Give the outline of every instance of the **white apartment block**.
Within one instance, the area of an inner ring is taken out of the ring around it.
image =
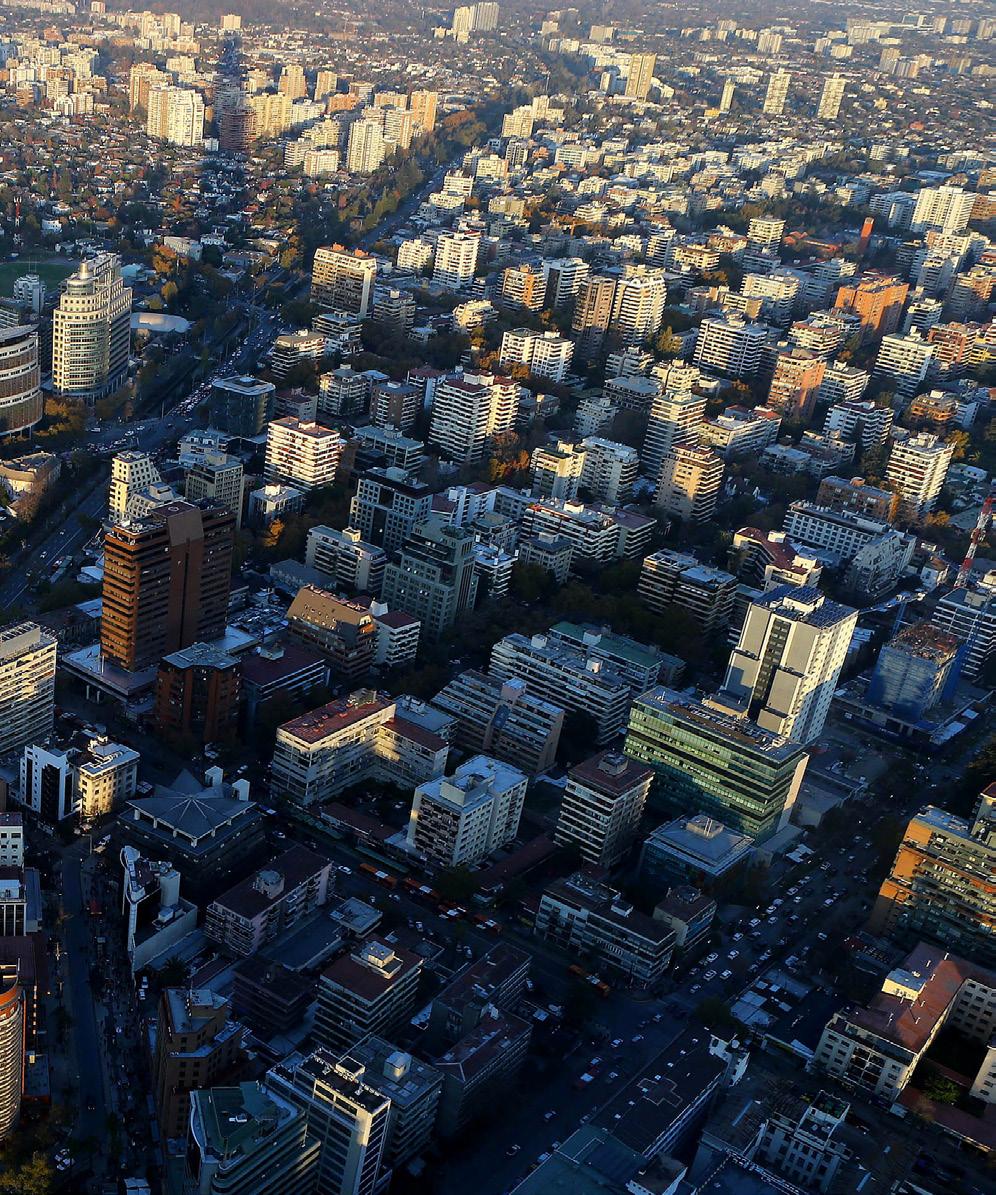
[[[935,435],[925,432],[893,440],[884,478],[899,496],[902,511],[911,519],[920,519],[933,510],[945,480],[954,450],[953,444],[946,443]]]
[[[957,186],[940,186],[933,188],[923,188],[917,194],[910,227],[913,232],[923,232],[929,229],[937,229],[947,233],[961,233],[967,226],[977,195]]]
[[[196,146],[203,144],[204,134],[205,108],[203,99],[199,93],[189,88],[168,86],[149,89],[146,132],[149,136],[183,146]]]
[[[369,314],[377,275],[377,264],[375,259],[361,252],[354,252],[337,245],[319,247],[315,252],[312,270],[311,293],[312,302],[323,308],[346,313],[364,319]]]
[[[833,405],[827,412],[823,429],[824,436],[839,436],[857,444],[862,452],[883,446],[888,439],[894,416],[893,410],[887,406],[880,406],[871,400],[863,401],[847,401]]]
[[[761,352],[768,339],[768,330],[765,325],[748,323],[733,317],[724,319],[714,318],[704,319],[699,328],[693,359],[695,364],[703,368],[736,378],[749,377],[756,374],[761,362]]]
[[[870,374],[863,370],[837,361],[830,361],[827,366],[823,379],[817,392],[817,403],[828,402],[832,404],[860,402],[870,380]]]
[[[590,273],[590,265],[580,257],[546,259],[540,264],[546,285],[545,294],[545,302],[548,307],[556,308],[574,299],[583,283]]]
[[[33,623],[10,623],[0,630],[0,756],[9,755],[27,745],[45,740],[52,731],[54,716],[57,639]]]
[[[848,561],[869,544],[892,530],[889,523],[849,511],[839,511],[801,500],[790,503],[783,524],[783,530],[792,542],[820,549],[822,557],[831,556],[837,564]]]
[[[996,571],[990,571],[980,582],[950,591],[942,597],[935,608],[931,620],[934,626],[955,635],[965,643],[962,671],[967,680],[976,680],[996,649]]]
[[[125,380],[129,359],[131,336],[130,326],[132,291],[123,285],[119,258],[115,254],[103,253],[83,262],[75,273],[65,281],[59,303],[53,315],[53,384],[58,393],[91,403],[116,391]]]
[[[137,514],[135,499],[140,496],[154,494],[157,487],[163,487],[161,475],[151,456],[147,453],[135,451],[126,451],[116,454],[112,460],[111,477],[108,503],[111,520],[118,521],[129,515]],[[175,497],[171,489],[166,485],[164,497],[167,501]]]
[[[439,777],[415,788],[406,840],[408,849],[445,867],[468,866],[486,858],[500,847],[514,840],[517,834],[528,781],[526,775],[515,767],[484,755],[477,755],[463,763],[451,777]]]
[[[784,109],[791,79],[791,74],[785,71],[780,70],[770,74],[762,109],[765,115],[781,115]]]
[[[88,746],[86,759],[79,764],[77,770],[77,785],[80,816],[84,819],[96,819],[122,807],[125,802],[136,795],[139,753],[131,748],[102,738],[91,740]]]
[[[551,331],[540,333],[523,328],[506,331],[503,335],[500,349],[499,364],[505,370],[517,365],[527,368],[532,375],[559,383],[565,380],[569,372],[574,350],[574,342]]]
[[[837,73],[827,78],[824,84],[817,110],[817,118],[834,122],[838,116],[845,92],[846,84],[845,78]]]
[[[811,742],[821,734],[857,622],[857,611],[827,599],[817,588],[789,586],[778,587],[750,605],[737,645],[732,652],[720,697],[730,700],[763,730],[804,743]]]
[[[651,478],[657,478],[666,455],[678,444],[693,444],[697,442],[700,428],[705,416],[707,397],[689,390],[679,391],[668,389],[652,398],[644,441],[640,454],[642,471]]]
[[[448,289],[457,290],[473,281],[476,268],[479,248],[479,238],[468,233],[451,232],[442,234],[437,241],[434,260],[432,279],[434,283]]]
[[[514,430],[519,401],[519,384],[510,379],[487,373],[466,373],[449,375],[437,383],[428,441],[450,460],[473,464],[483,459],[488,442],[494,437]]]
[[[305,564],[329,578],[335,589],[353,593],[380,594],[387,557],[382,548],[363,542],[359,529],[348,527],[340,530],[322,524],[309,528],[305,551]]]
[[[725,460],[732,460],[748,456],[760,456],[764,449],[776,443],[781,422],[779,413],[766,407],[759,407],[751,409],[737,406],[730,406],[716,416],[702,421],[696,429],[698,442],[702,445],[710,448]]]
[[[530,458],[531,480],[531,495],[542,498],[550,498],[560,501],[575,502],[577,495],[585,462],[585,450],[570,442],[558,440],[555,444],[539,445],[533,451]]]
[[[697,445],[678,443],[663,458],[654,503],[665,512],[693,523],[702,523],[712,518],[722,489],[725,467],[722,458],[707,448]]]
[[[402,242],[398,249],[396,264],[399,270],[411,270],[415,272],[421,272],[432,262],[434,254],[433,246],[429,241],[421,238],[415,238]]]
[[[313,422],[302,421],[291,415],[273,421],[268,425],[264,473],[266,482],[289,484],[304,492],[333,484],[345,442],[338,432]]]
[[[873,377],[881,378],[894,387],[897,394],[907,398],[913,397],[926,379],[935,355],[935,346],[925,341],[915,331],[905,335],[888,335],[883,338],[873,368]]]
[[[640,467],[640,456],[634,448],[614,441],[595,436],[588,436],[582,441],[583,463],[579,483],[594,496],[595,501],[613,505],[624,503],[631,497]]]
[[[625,267],[623,274],[617,281],[613,303],[611,325],[625,346],[642,344],[659,331],[667,301],[667,289],[663,271],[643,265]]]
[[[349,130],[346,162],[349,173],[370,174],[382,165],[389,147],[385,140],[383,121],[373,119],[361,119],[353,123]]]

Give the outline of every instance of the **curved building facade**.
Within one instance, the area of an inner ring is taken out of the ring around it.
[[[0,992],[0,1141],[4,1140],[16,1125],[19,1118],[23,1081],[25,1027],[23,994],[17,980],[11,980]]]
[[[39,341],[37,330],[30,326],[0,329],[0,435],[9,435],[29,429],[40,421],[43,413],[43,396],[40,388]]]
[[[123,283],[119,259],[115,254],[103,253],[82,263],[77,271],[64,282],[60,302],[53,315],[53,384],[58,393],[91,403],[112,393],[122,385],[127,376],[130,346],[130,324],[132,293]]]

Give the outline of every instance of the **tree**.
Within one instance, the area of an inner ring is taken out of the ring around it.
[[[951,1105],[956,1104],[961,1094],[959,1087],[949,1078],[935,1068],[931,1068],[923,1083],[923,1092],[928,1098],[936,1103]]]
[[[727,1005],[723,1000],[717,997],[707,997],[700,1002],[695,1011],[695,1015],[705,1027],[713,1030],[724,1029],[732,1029],[736,1026],[736,1022]]]
[[[50,1195],[54,1187],[55,1173],[51,1165],[44,1155],[36,1153],[25,1163],[0,1177],[0,1195]]]

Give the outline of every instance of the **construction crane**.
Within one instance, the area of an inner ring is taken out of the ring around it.
[[[955,590],[967,586],[971,574],[973,562],[979,546],[984,540],[988,532],[992,518],[993,506],[996,499],[996,485],[990,491],[981,508],[977,522],[971,533],[970,540],[966,555],[961,565],[954,586]]]

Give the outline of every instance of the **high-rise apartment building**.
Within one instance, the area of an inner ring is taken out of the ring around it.
[[[544,307],[547,285],[547,279],[543,271],[531,263],[523,263],[507,267],[502,273],[501,290],[501,302],[506,305],[537,312]]]
[[[23,1086],[25,1049],[25,994],[16,978],[6,978],[0,991],[0,1142],[5,1141],[17,1125],[19,1119]]]
[[[297,63],[288,63],[282,69],[278,81],[278,93],[288,95],[293,100],[307,97],[307,83],[303,66]]]
[[[137,784],[139,753],[131,748],[102,738],[90,740],[85,757],[77,766],[78,809],[82,820],[92,820],[106,815],[119,808],[136,794]]]
[[[289,415],[270,422],[267,431],[264,477],[268,483],[286,483],[303,492],[333,485],[345,443],[338,431],[311,421],[305,421]]]
[[[982,580],[952,590],[941,597],[933,611],[932,622],[935,626],[956,636],[965,643],[960,665],[962,673],[969,680],[977,680],[996,649],[996,570],[990,570]]]
[[[228,1000],[206,989],[165,988],[161,996],[158,1013],[155,1052],[152,1065],[152,1082],[160,1129],[164,1142],[177,1142],[181,1151],[185,1142],[190,1114],[190,1093],[201,1088],[207,1088],[236,1077],[243,1061],[242,1045],[243,1027],[231,1019]]]
[[[948,233],[962,233],[967,226],[977,195],[959,186],[944,185],[936,187],[924,187],[917,193],[915,206],[910,224],[911,231],[921,233],[929,229],[935,229]]]
[[[571,502],[576,500],[585,458],[584,450],[570,442],[559,440],[555,443],[536,446],[530,457],[531,485],[530,491],[533,496]]]
[[[817,118],[829,121],[835,121],[838,116],[845,92],[846,84],[845,78],[838,74],[834,74],[825,81],[817,109]]]
[[[719,112],[725,114],[731,111],[735,94],[736,84],[735,80],[731,79],[727,79],[724,83],[719,105]]]
[[[348,137],[346,161],[347,169],[352,173],[368,174],[378,169],[384,161],[387,151],[383,120],[371,119],[360,119],[350,125]]]
[[[39,333],[33,326],[17,326],[0,329],[0,437],[13,435],[28,430],[41,420],[44,406],[40,383],[39,348]]]
[[[414,90],[409,94],[408,104],[413,120],[420,131],[426,133],[431,132],[435,126],[438,100],[438,92],[429,90]]]
[[[658,478],[665,456],[678,444],[696,444],[706,408],[707,397],[688,390],[676,391],[667,389],[652,398],[644,443],[640,453],[642,470],[648,477]]]
[[[881,381],[901,397],[910,399],[917,393],[926,379],[936,354],[935,344],[925,340],[914,330],[905,335],[896,334],[884,336],[877,354],[873,370],[873,377]]]
[[[610,869],[622,861],[636,837],[654,774],[653,770],[618,752],[605,751],[569,769],[554,837],[555,841],[563,844],[576,843],[585,864]]]
[[[610,327],[624,346],[634,346],[644,343],[659,331],[667,301],[667,292],[664,271],[644,264],[625,266],[616,283]]]
[[[57,639],[32,622],[9,623],[0,630],[0,755],[6,756],[30,744],[44,741],[52,731],[54,719],[55,685]]]
[[[150,454],[134,450],[117,453],[112,459],[108,503],[109,514],[112,520],[121,520],[128,516],[135,516],[145,513],[162,502],[174,500],[176,496],[170,487],[164,484],[159,470]]]
[[[574,351],[574,342],[551,331],[539,332],[526,328],[510,329],[503,334],[498,363],[502,369],[509,369],[516,365],[527,369],[532,376],[559,383],[566,381]]]
[[[756,375],[761,364],[762,350],[769,338],[769,330],[765,325],[748,323],[735,317],[719,318],[708,317],[701,322],[693,357],[694,363],[705,369],[736,378],[744,378]]]
[[[894,439],[886,467],[885,478],[899,496],[900,513],[910,520],[919,521],[932,511],[942,488],[953,456],[954,445],[945,442],[932,433],[924,432]]]
[[[838,289],[834,305],[836,310],[857,315],[863,334],[867,337],[885,336],[895,332],[900,324],[910,286],[896,277],[871,274],[866,274],[855,280],[842,284]]]
[[[651,609],[659,613],[666,613],[675,608],[686,613],[705,634],[722,633],[729,626],[736,589],[736,578],[723,570],[702,564],[696,557],[669,549],[662,549],[644,557],[637,591],[642,601]]]
[[[203,143],[205,113],[204,100],[198,92],[189,88],[166,86],[151,88],[148,93],[146,130],[149,136],[183,146],[196,146]]]
[[[810,350],[795,347],[777,352],[766,405],[787,420],[809,423],[826,370],[826,361]]]
[[[577,338],[577,355],[583,359],[589,360],[598,355],[601,350],[612,321],[617,281],[615,277],[604,275],[588,276],[583,280],[578,288],[572,324],[572,329]]]
[[[768,732],[809,744],[821,734],[857,622],[857,611],[830,600],[814,587],[780,586],[750,604],[737,646],[731,654],[721,695]]]
[[[105,562],[102,596],[101,655],[128,671],[138,671],[157,663],[165,655],[199,641],[209,641],[223,635],[227,617],[235,516],[221,505],[176,502],[157,508],[142,518],[110,524],[104,536]]]
[[[596,502],[616,506],[629,500],[639,472],[640,457],[637,451],[629,446],[589,434],[581,443],[584,457],[580,480],[581,486],[590,492]]]
[[[513,431],[518,411],[520,387],[513,379],[485,372],[467,373],[448,375],[437,382],[434,399],[428,441],[449,459],[467,464],[477,463],[483,459],[489,442],[497,436]]]
[[[653,81],[654,72],[656,65],[656,54],[646,53],[644,54],[632,54],[630,57],[624,93],[626,97],[641,100],[647,100]]]
[[[786,103],[791,77],[789,72],[780,70],[770,74],[762,109],[763,113],[769,115],[782,115]]]
[[[424,632],[430,639],[438,639],[463,611],[473,609],[476,603],[478,578],[474,566],[475,537],[468,530],[451,526],[435,518],[415,526],[392,560],[386,565],[381,597],[391,610],[403,610],[420,621]]]
[[[127,375],[129,357],[132,291],[123,284],[119,257],[113,254],[103,253],[81,263],[78,270],[64,282],[61,296],[53,317],[53,384],[58,393],[91,403],[112,393],[122,385]]]
[[[51,825],[55,825],[78,812],[77,778],[74,763],[75,752],[46,747],[36,743],[26,746],[20,765],[20,801],[23,807],[31,810]]]
[[[187,472],[184,484],[184,497],[188,502],[210,501],[224,506],[233,513],[237,530],[241,526],[244,484],[244,469],[241,461],[226,454],[222,460],[203,460],[192,465]]]
[[[463,232],[447,232],[439,236],[436,246],[433,268],[432,281],[436,284],[452,290],[459,289],[473,280],[476,268],[480,241],[479,237]]]
[[[339,245],[319,247],[315,252],[312,270],[311,297],[313,302],[322,308],[346,313],[364,319],[369,314],[377,275],[376,260],[361,251],[350,251]]]
[[[651,804],[678,817],[700,812],[761,842],[786,825],[800,788],[809,754],[797,743],[759,728],[743,715],[734,715],[712,699],[702,699],[661,686],[646,692],[633,703],[624,750],[633,759],[654,769],[655,781],[651,791]]]
[[[364,542],[358,529],[348,527],[341,530],[318,524],[309,530],[306,545],[305,564],[327,577],[333,590],[354,593],[364,593],[376,596],[380,594],[387,557],[383,549]]]
[[[351,954],[340,957],[323,972],[319,980],[317,1012],[315,1018],[314,1037],[320,1045],[334,1051],[347,1049],[371,1034],[390,1037],[405,1025],[414,1010],[422,967],[422,958],[413,952],[368,939]]]
[[[990,784],[981,796],[971,822],[929,805],[909,821],[890,871],[881,886],[871,917],[871,930],[888,935],[907,946],[925,939],[989,967],[996,964],[996,901],[991,880],[996,872],[996,784]]]
[[[308,1134],[320,1143],[316,1190],[328,1195],[360,1195],[377,1190],[382,1179],[391,1115],[391,1099],[365,1082],[365,1067],[349,1055],[338,1057],[323,1048],[302,1059],[296,1058],[275,1067],[266,1078],[267,1088],[301,1111],[307,1125]]]
[[[694,444],[678,443],[663,456],[654,503],[665,512],[695,524],[706,522],[713,517],[722,487],[725,467],[722,458],[707,448]]]

